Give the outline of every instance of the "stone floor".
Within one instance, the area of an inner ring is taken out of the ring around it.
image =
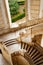
[[[10,65],[3,57],[1,53],[0,56],[0,65]]]
[[[17,59],[17,65],[30,65],[28,61],[23,57],[22,56],[18,56]],[[1,53],[0,56],[0,65],[10,65],[3,57]]]
[[[17,62],[18,64],[16,65],[30,65],[28,61],[23,57],[21,56],[17,56],[19,57],[15,57],[17,58]]]

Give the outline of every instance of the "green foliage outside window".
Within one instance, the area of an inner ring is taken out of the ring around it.
[[[9,4],[11,16],[13,16],[19,13],[19,5],[17,1],[18,0],[9,0]]]
[[[24,2],[26,1],[18,0],[20,1],[16,0],[8,0],[9,4],[10,11],[11,15],[11,18],[12,22],[16,22],[18,20],[23,18],[24,16],[25,18],[25,8],[23,9],[23,13],[20,13],[19,10],[19,6],[24,5]]]
[[[25,3],[25,1],[19,1],[18,4],[20,5],[24,5]]]
[[[25,13],[23,13],[16,16],[17,17],[12,17],[12,23],[18,20],[23,18],[24,16],[25,18]]]

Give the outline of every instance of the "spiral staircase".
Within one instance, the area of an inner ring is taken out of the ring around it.
[[[20,45],[21,43],[21,51],[22,49],[25,50],[24,55],[23,57],[28,61],[30,65],[43,65],[43,49],[37,42],[33,41],[34,42],[31,42],[31,44],[29,44],[23,42],[19,43]],[[13,39],[9,40],[8,40],[3,43],[7,46],[5,47],[7,47],[14,44],[19,44],[18,43],[17,40]],[[34,43],[33,45],[32,43]],[[14,65],[14,63],[12,64]],[[14,54],[13,53],[13,55],[14,55]],[[13,62],[13,61],[12,60],[12,62]],[[15,63],[15,65],[16,65],[16,64]],[[17,63],[17,65],[18,65],[18,64]]]

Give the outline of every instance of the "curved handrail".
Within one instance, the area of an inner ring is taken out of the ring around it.
[[[38,44],[37,43],[31,43],[31,44],[30,43],[25,43],[25,42],[23,42],[22,40],[20,44],[21,44],[21,49],[23,48],[24,49],[27,51],[24,53],[24,58],[27,59],[27,61],[29,61],[30,62],[31,61],[30,65],[31,65],[31,63],[33,63],[33,65],[37,65],[38,64],[40,65],[40,64],[43,64],[43,48],[41,48],[41,46]],[[12,39],[4,42],[6,46],[12,45],[12,44],[16,44],[17,43],[18,44],[18,41],[14,39]],[[32,62],[33,61],[33,62]],[[40,63],[39,63],[40,62]]]

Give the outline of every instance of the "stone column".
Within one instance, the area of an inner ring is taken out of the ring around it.
[[[41,0],[25,0],[27,1],[26,6],[26,10],[27,16],[26,14],[27,18],[27,21],[30,20],[39,18],[40,12],[40,7],[41,3],[40,5]]]
[[[30,11],[31,19],[35,19],[39,18],[40,10],[40,0],[30,0]]]
[[[7,6],[8,6],[7,2],[5,2],[9,0],[0,0],[0,34],[2,34],[8,32],[10,28],[10,20],[11,22],[10,18],[8,10],[9,12],[9,10]]]

